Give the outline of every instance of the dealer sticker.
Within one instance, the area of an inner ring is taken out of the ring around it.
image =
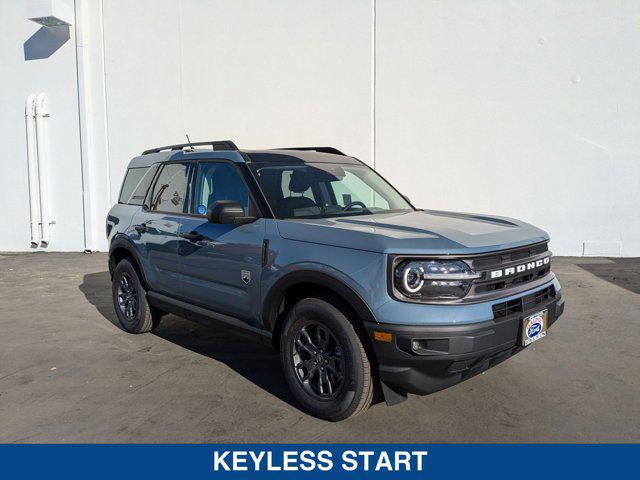
[[[522,320],[522,345],[526,346],[546,336],[548,311],[544,310],[530,315]]]

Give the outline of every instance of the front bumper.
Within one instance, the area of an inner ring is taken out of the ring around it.
[[[564,311],[564,302],[559,291],[533,304],[524,302],[520,311],[512,307],[495,314],[493,320],[469,324],[426,326],[428,325],[396,325],[365,322],[365,326],[370,337],[377,357],[380,377],[384,388],[400,394],[409,393],[423,395],[435,392],[456,384],[488,369],[522,350],[519,341],[521,334],[521,320],[528,315],[544,309],[548,309],[547,327],[551,326]],[[374,331],[392,333],[392,342],[386,342],[374,340]],[[419,341],[419,348],[415,349],[413,341]]]

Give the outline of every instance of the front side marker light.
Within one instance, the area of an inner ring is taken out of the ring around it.
[[[391,333],[379,331],[375,331],[373,332],[374,340],[381,342],[387,343],[391,343],[393,338],[393,336]]]

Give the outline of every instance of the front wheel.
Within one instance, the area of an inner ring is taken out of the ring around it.
[[[290,310],[287,316],[280,341],[281,358],[287,383],[296,398],[311,415],[331,421],[340,421],[355,415],[369,407],[373,398],[374,384],[370,363],[361,339],[353,325],[341,311],[324,299],[316,298],[308,298],[300,301]]]

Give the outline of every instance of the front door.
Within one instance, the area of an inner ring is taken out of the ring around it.
[[[192,215],[184,218],[181,225],[178,252],[182,270],[181,293],[186,301],[242,320],[254,326],[261,325],[258,316],[259,308],[262,247],[265,231],[265,224],[262,218],[244,225],[208,223],[206,216],[207,209],[218,200],[233,200],[242,204],[246,215],[256,215],[256,209],[238,167],[231,162],[221,161],[207,161],[198,163],[190,206]]]

